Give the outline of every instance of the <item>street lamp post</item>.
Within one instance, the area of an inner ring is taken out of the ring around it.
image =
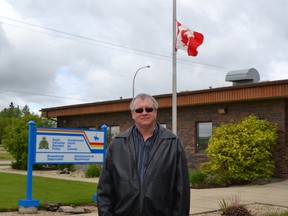
[[[135,72],[133,80],[133,99],[134,97],[134,85],[136,76],[138,72],[142,69],[146,68],[150,68],[149,64],[148,66],[145,66],[141,67]]]

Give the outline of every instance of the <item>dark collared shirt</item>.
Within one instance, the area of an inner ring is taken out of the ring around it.
[[[135,149],[137,163],[138,173],[140,179],[141,185],[143,182],[144,176],[147,168],[150,156],[150,153],[154,143],[156,137],[155,133],[156,134],[158,130],[158,125],[157,123],[153,133],[154,134],[145,141],[144,140],[142,135],[134,125],[133,132],[133,137]]]

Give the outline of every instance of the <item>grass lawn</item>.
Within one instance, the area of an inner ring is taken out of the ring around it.
[[[85,182],[56,179],[34,176],[33,175],[32,192],[32,199],[40,201],[40,207],[44,205],[44,201],[47,201],[49,203],[60,203],[63,205],[80,205],[93,203],[92,195],[96,193],[97,184]],[[26,200],[26,176],[18,174],[2,173],[0,171],[0,211],[17,210],[18,208],[18,200]]]
[[[267,215],[270,216],[288,216],[288,212],[283,212],[285,213],[281,213],[277,214],[278,213]]]

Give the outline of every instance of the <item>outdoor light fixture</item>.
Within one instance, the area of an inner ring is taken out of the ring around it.
[[[133,92],[132,95],[134,99],[134,85],[136,76],[138,72],[142,69],[146,68],[150,68],[149,64],[148,66],[145,66],[141,67],[135,72],[133,80]]]
[[[218,111],[219,114],[227,114],[227,109],[225,108],[219,108]]]

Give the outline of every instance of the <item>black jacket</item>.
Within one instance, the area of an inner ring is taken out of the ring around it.
[[[190,191],[187,162],[183,147],[178,138],[171,132],[160,126],[159,127],[158,134],[150,154],[150,158],[147,167],[142,186],[140,184],[138,176],[136,159],[132,133],[132,127],[123,133],[116,136],[108,148],[107,153],[99,181],[97,192],[97,203],[99,216],[188,216],[190,204]]]

